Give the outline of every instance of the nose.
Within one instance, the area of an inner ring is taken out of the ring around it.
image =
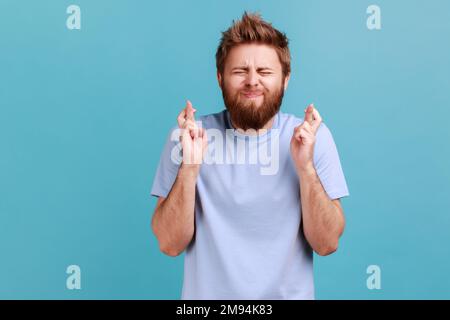
[[[249,87],[254,87],[258,86],[259,82],[259,80],[257,72],[254,70],[250,70],[248,73],[246,80],[246,86]]]

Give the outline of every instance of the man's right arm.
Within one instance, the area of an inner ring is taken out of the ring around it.
[[[195,228],[194,216],[196,181],[200,168],[199,164],[182,164],[179,170],[173,186],[167,197],[159,197],[152,220],[152,229],[159,243],[160,250],[167,255],[175,257],[182,253],[191,241],[193,237]]]
[[[208,144],[208,140],[206,130],[198,126],[195,122],[194,112],[196,111],[193,107],[189,100],[187,103],[186,108],[181,111],[177,118],[178,124],[182,131],[180,137],[183,154],[183,159],[172,187],[166,198],[159,197],[155,211],[152,220],[152,229],[158,240],[160,249],[164,253],[170,256],[176,256],[183,252],[191,241],[193,237],[195,229],[195,205],[196,181],[199,174],[201,164]]]

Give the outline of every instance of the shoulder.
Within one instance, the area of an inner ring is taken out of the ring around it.
[[[221,111],[220,112],[208,114],[197,117],[196,121],[201,123],[202,127],[207,128],[222,128],[226,127],[227,124],[226,109],[225,109]]]

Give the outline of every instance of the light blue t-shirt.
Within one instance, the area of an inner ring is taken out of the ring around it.
[[[304,236],[301,225],[300,185],[290,153],[290,143],[294,128],[302,123],[304,119],[279,111],[276,116],[272,128],[262,135],[245,135],[233,129],[227,109],[220,112],[200,117],[197,121],[208,131],[208,152],[197,179],[195,203],[195,231],[193,239],[186,249],[184,259],[184,278],[181,299],[314,299],[313,264],[313,252]],[[322,122],[317,132],[314,150],[314,164],[322,185],[330,198],[335,199],[349,195],[338,152],[331,133],[327,126]],[[179,167],[181,147],[175,126],[169,135],[160,160],[151,191],[151,195],[167,197],[175,180]]]

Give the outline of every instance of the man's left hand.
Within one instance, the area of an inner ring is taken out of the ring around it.
[[[290,148],[292,158],[294,162],[297,173],[299,174],[305,171],[307,172],[315,169],[313,159],[316,136],[317,131],[322,121],[322,119],[319,113],[312,103],[305,110],[304,122],[295,128],[291,139]]]

